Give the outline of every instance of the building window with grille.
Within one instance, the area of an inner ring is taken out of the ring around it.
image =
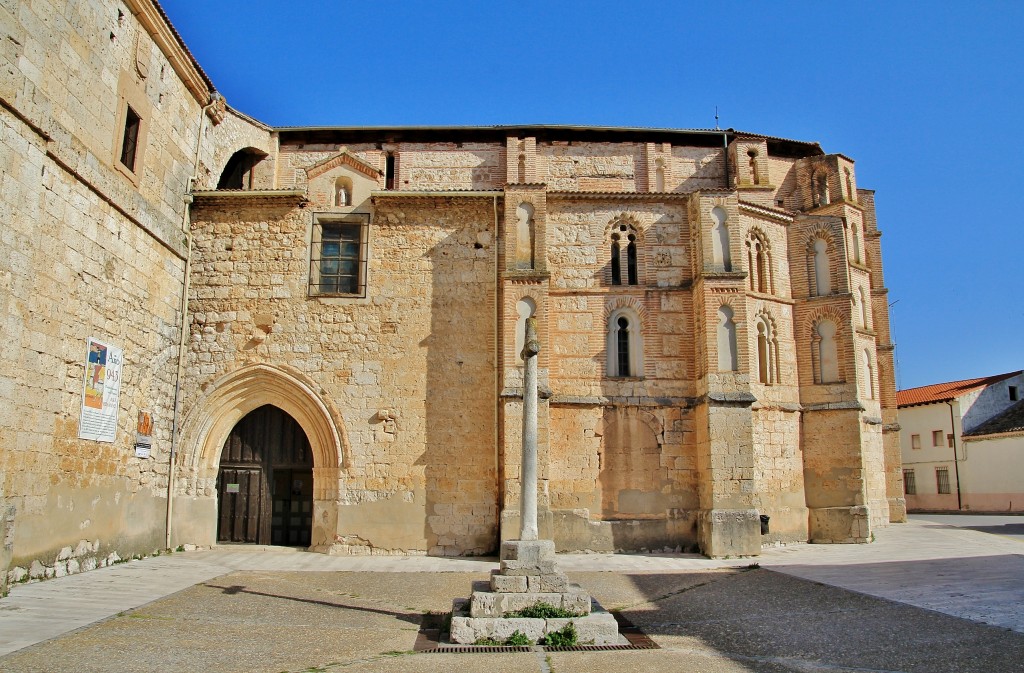
[[[343,218],[317,217],[314,222],[311,247],[310,296],[365,297],[366,291],[367,242],[368,215],[351,215]]]
[[[935,470],[936,474],[937,490],[939,494],[951,494],[948,468],[942,467]]]
[[[903,469],[904,491],[905,495],[916,495],[916,478],[914,469]]]

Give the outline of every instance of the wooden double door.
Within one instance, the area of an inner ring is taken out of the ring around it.
[[[295,420],[287,413],[272,405],[266,405],[249,413],[232,430],[222,449],[218,479],[218,541],[291,546],[310,546],[313,505],[312,455],[307,436]]]

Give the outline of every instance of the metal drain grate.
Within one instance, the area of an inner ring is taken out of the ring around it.
[[[634,650],[661,649],[656,645],[652,646],[643,646],[630,643],[625,645],[583,645],[560,647],[555,647],[541,646],[541,649],[548,652],[571,652],[594,651],[609,651]]]
[[[454,646],[444,645],[434,649],[424,650],[423,653],[469,654],[476,653],[524,653],[533,652],[534,648],[530,646],[475,646],[471,645],[461,646]]]

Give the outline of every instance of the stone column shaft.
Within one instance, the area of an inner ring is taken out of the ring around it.
[[[524,345],[522,356],[525,364],[524,373],[523,402],[523,442],[521,466],[521,490],[520,505],[521,517],[520,540],[538,540],[537,505],[537,429],[538,423],[537,406],[538,402],[537,357],[540,347],[536,329],[536,318],[529,318],[526,322]]]

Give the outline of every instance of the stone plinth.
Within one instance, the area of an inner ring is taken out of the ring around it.
[[[613,615],[595,605],[590,613],[583,617],[542,619],[534,618],[472,617],[469,613],[469,601],[457,598],[454,603],[450,631],[450,642],[470,645],[484,638],[504,642],[517,630],[535,643],[548,634],[562,630],[567,624],[572,623],[577,631],[579,644],[611,645],[620,643],[617,623]]]
[[[475,590],[469,600],[455,599],[449,639],[454,643],[471,644],[481,639],[504,641],[518,630],[535,643],[549,633],[561,630],[570,622],[575,626],[580,644],[615,644],[619,640],[617,624],[613,616],[592,603],[590,595],[580,587],[569,583],[567,577],[556,569],[554,543],[550,540],[510,540],[501,544],[501,567],[492,573],[489,591]],[[540,619],[504,616],[541,603],[576,613],[578,617]]]

